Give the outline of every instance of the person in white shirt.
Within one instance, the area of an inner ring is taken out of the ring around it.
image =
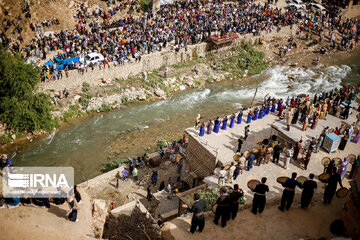
[[[222,167],[221,168],[221,169],[219,173],[219,179],[218,183],[221,187],[222,186],[225,184],[225,177],[227,176],[227,172],[228,171],[224,170],[224,166]]]

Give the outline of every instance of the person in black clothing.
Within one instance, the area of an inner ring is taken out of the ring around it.
[[[305,181],[303,185],[303,189],[301,197],[301,208],[308,208],[309,205],[312,199],[314,191],[317,187],[317,183],[313,180],[314,176],[314,174],[310,174],[309,176],[309,180]]]
[[[241,136],[238,140],[238,148],[236,152],[241,152],[241,150],[243,142],[243,137]]]
[[[80,203],[82,199],[79,190],[78,192],[78,188],[77,185],[74,185],[74,190],[75,198],[78,204],[79,203]]]
[[[246,125],[248,126],[245,126],[244,130],[245,134],[245,136],[244,140],[247,140],[248,136],[250,130],[249,129],[250,125]]]
[[[185,204],[182,205],[183,208],[187,208],[189,211],[193,213],[193,215],[191,223],[191,228],[187,230],[191,233],[193,233],[195,232],[197,227],[199,227],[199,232],[202,232],[204,228],[205,224],[205,221],[204,212],[207,206],[204,200],[200,199],[200,195],[197,193],[194,194],[194,199],[195,203],[193,204],[192,208],[190,208]]]
[[[324,196],[323,203],[326,204],[330,204],[335,193],[337,188],[337,184],[339,183],[342,188],[343,186],[341,180],[340,174],[338,172],[337,174],[337,169],[335,166],[333,169],[332,167],[331,175],[328,181],[328,183],[326,187],[324,192]]]
[[[349,103],[346,107],[345,105],[345,111],[344,109],[343,115],[344,119],[348,119],[349,114],[350,110],[350,106]]]
[[[230,192],[231,206],[230,204],[231,215],[232,219],[235,219],[238,211],[239,205],[239,198],[243,196],[243,192],[242,189],[239,189],[239,185],[237,184],[234,185],[234,190],[231,194]]]
[[[329,164],[329,165],[324,168],[324,172],[329,173],[331,173],[333,168],[335,168],[336,163],[335,165],[335,159],[332,159]]]
[[[227,192],[226,188],[222,187],[220,190],[220,196],[216,202],[217,206],[215,214],[214,222],[217,226],[220,218],[221,216],[221,225],[223,229],[226,225],[228,218],[229,213],[230,201],[231,201],[228,193]]]
[[[286,208],[286,210],[289,210],[293,201],[293,199],[295,194],[295,190],[296,186],[302,187],[301,183],[295,180],[297,173],[295,172],[293,172],[291,178],[287,180],[286,181],[283,185],[285,189],[284,188],[282,197],[281,201],[281,205],[277,208],[279,208],[279,210],[284,211],[284,208]]]
[[[275,144],[273,156],[273,160],[272,160],[274,164],[275,162],[278,163],[279,161],[279,159],[282,148],[281,148],[280,144],[277,144],[276,146]]]
[[[151,186],[150,184],[147,188],[147,200],[150,201],[152,200]]]
[[[258,184],[253,191],[254,192],[255,192],[253,200],[252,213],[256,215],[257,213],[258,211],[260,215],[263,211],[265,206],[266,200],[266,192],[269,192],[269,187],[265,184],[267,180],[266,176],[261,179],[261,184]]]

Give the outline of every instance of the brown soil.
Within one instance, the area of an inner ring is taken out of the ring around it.
[[[190,227],[191,217],[182,218],[178,218],[166,223],[162,230],[161,228],[163,239],[168,240],[190,240],[194,239],[198,240],[217,239],[241,239],[258,240],[267,239],[271,240],[294,239],[318,239],[322,237],[331,238],[335,237],[330,231],[330,224],[335,220],[341,218],[341,213],[345,200],[334,197],[333,202],[329,205],[322,205],[321,200],[322,194],[316,194],[313,202],[309,208],[305,210],[298,207],[300,195],[296,195],[290,211],[283,212],[279,211],[276,204],[271,206],[267,205],[264,211],[261,215],[253,215],[249,209],[240,210],[235,220],[231,220],[225,228],[215,225],[212,221],[215,215],[209,212],[206,216],[205,230],[201,233],[197,232],[192,235],[185,230]]]

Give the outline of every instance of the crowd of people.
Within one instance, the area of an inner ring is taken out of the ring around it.
[[[351,88],[343,87],[341,88],[315,94],[312,99],[308,95],[290,98],[286,100],[271,98],[269,94],[265,96],[263,105],[249,110],[245,124],[261,119],[271,112],[284,119],[289,132],[291,127],[299,122],[302,126],[302,131],[306,131],[308,125],[315,130],[319,119],[326,119],[328,113],[347,120],[354,103],[360,101],[360,88]],[[243,170],[250,171],[255,160],[258,166],[263,163],[267,164],[271,160],[278,164],[281,152],[285,152],[284,166],[287,170],[290,160],[299,161],[306,171],[312,152],[319,152],[325,137],[331,132],[342,136],[338,150],[344,150],[347,142],[352,141],[358,144],[360,136],[360,132],[354,137],[354,129],[360,129],[360,114],[356,114],[356,121],[350,124],[344,123],[339,127],[332,129],[325,127],[317,140],[313,137],[304,144],[302,140],[297,141],[294,147],[290,144],[284,149],[276,139],[276,135],[263,140],[260,152],[249,152],[246,157],[241,151],[242,145],[248,136],[249,124],[245,128],[245,137],[241,136],[238,141],[238,147],[236,152],[240,156],[226,168],[222,166],[218,174],[219,185],[223,186],[234,181]],[[296,187],[303,188],[300,207],[305,209],[309,207],[317,184],[314,180],[315,174],[310,174],[308,180],[300,183],[297,179],[297,173],[293,172],[290,178],[281,183],[284,188],[279,209],[283,211],[290,209],[294,199]],[[326,185],[323,197],[323,204],[330,204],[336,192],[338,186],[343,187],[342,183],[349,164],[348,157],[345,157],[340,163],[336,163],[336,158],[332,159],[324,168],[324,172],[330,176],[324,181]],[[201,122],[201,115],[196,116],[195,127],[199,129],[199,136],[217,133],[220,129],[225,131],[228,126],[232,128],[236,122],[241,125],[243,112],[241,110],[236,116],[235,112],[228,119],[227,115],[222,119],[217,118],[213,129],[212,119],[206,124]],[[227,187],[220,188],[220,196],[217,202],[214,223],[218,224],[219,218],[224,228],[233,211],[233,202],[231,193],[238,188],[237,183],[232,190]],[[269,187],[265,184],[267,180],[264,176],[252,191],[255,192],[251,211],[253,214],[262,213],[265,207],[266,197]],[[207,206],[195,193],[194,197],[195,203],[191,209],[185,205],[183,207],[194,213],[190,232],[194,233],[198,225],[200,233],[204,227],[204,219],[201,214]],[[348,179],[353,179],[357,176],[360,165],[360,155],[354,155],[350,172]],[[230,125],[226,122],[230,119]]]
[[[306,131],[309,125],[311,129],[316,129],[319,119],[325,119],[328,114],[334,115],[347,120],[354,102],[360,100],[360,88],[341,88],[315,94],[312,100],[309,95],[287,98],[286,100],[273,98],[269,95],[264,96],[264,103],[260,106],[249,110],[247,115],[246,124],[244,128],[244,135],[238,139],[238,147],[236,151],[240,157],[230,167],[228,171],[222,169],[219,174],[219,183],[226,179],[229,183],[245,170],[250,171],[254,163],[258,166],[263,163],[267,164],[271,159],[275,163],[279,163],[280,155],[283,151],[285,155],[283,168],[288,169],[291,160],[298,161],[306,171],[313,152],[319,152],[324,142],[325,136],[333,132],[342,138],[338,148],[340,150],[345,150],[347,143],[351,141],[356,143],[360,142],[360,135],[359,131],[354,137],[354,129],[360,129],[360,114],[356,115],[356,121],[350,124],[342,123],[341,126],[333,128],[325,127],[317,139],[313,137],[305,142],[302,139],[296,142],[294,146],[287,144],[283,145],[277,140],[277,136],[272,136],[271,139],[264,139],[257,152],[241,152],[242,146],[248,137],[250,125],[252,121],[258,121],[264,118],[270,113],[275,114],[285,122],[288,131],[297,124],[301,124],[302,131]],[[241,125],[246,119],[242,120],[243,112],[241,109],[237,114],[233,113],[230,117],[225,116],[221,120],[218,116],[215,120],[210,119],[207,123],[201,121],[200,113],[196,118],[195,127],[199,129],[200,138],[206,134],[215,134],[220,131],[226,131],[227,127],[232,128],[236,125]]]
[[[64,217],[70,221],[78,222],[78,204],[80,204],[82,200],[81,194],[80,194],[78,186],[75,185],[67,194],[59,187],[58,189],[58,193],[51,197],[45,197],[44,193],[42,193],[40,189],[37,192],[33,197],[28,194],[24,194],[12,197],[6,197],[0,196],[0,208],[4,208],[6,204],[8,208],[11,209],[21,206],[27,206],[43,208],[51,208],[51,205],[62,205],[66,202],[69,206],[69,210]]]
[[[359,40],[359,31],[360,25],[358,19],[346,19],[329,12],[324,13],[308,9],[304,15],[294,10],[277,8],[277,5],[257,3],[250,1],[225,2],[221,0],[203,0],[201,1],[177,1],[172,4],[162,6],[158,12],[151,12],[150,10],[140,17],[113,17],[137,2],[135,1],[121,2],[114,5],[110,4],[107,10],[98,7],[92,11],[82,3],[75,17],[77,23],[73,29],[62,30],[49,35],[44,34],[44,28],[51,25],[49,21],[45,21],[41,24],[37,23],[30,23],[30,27],[36,32],[36,36],[26,45],[19,40],[12,41],[7,35],[6,27],[10,21],[6,16],[3,23],[5,27],[4,31],[0,33],[0,43],[5,46],[21,53],[24,58],[36,57],[46,59],[47,53],[54,51],[63,51],[67,56],[74,55],[85,55],[92,52],[102,53],[106,62],[112,62],[117,65],[140,60],[142,55],[160,51],[168,46],[177,52],[182,48],[187,49],[188,45],[206,41],[211,34],[235,32],[239,34],[249,34],[258,35],[262,32],[280,31],[285,26],[297,26],[297,33],[306,35],[309,41],[321,42],[325,37],[329,38],[329,48],[341,50],[351,49]],[[296,42],[290,41],[289,45],[283,46],[284,54],[296,46]],[[19,38],[21,38],[21,31],[18,30]],[[21,21],[20,14],[16,21]],[[78,69],[83,64],[77,64]],[[50,68],[43,72],[54,70]],[[315,40],[312,35],[317,36]]]
[[[297,172],[292,172],[291,177],[282,183],[283,189],[280,205],[278,208],[281,212],[289,211],[294,200],[296,187],[303,188],[300,199],[300,208],[305,209],[309,208],[315,191],[317,188],[317,184],[314,179],[315,175],[311,173],[308,179],[302,183],[297,180]],[[215,211],[214,222],[217,226],[221,218],[221,227],[224,228],[230,219],[234,220],[236,217],[241,199],[244,194],[236,183],[232,189],[230,186],[220,188],[220,195],[215,204],[216,208]],[[193,213],[191,224],[191,228],[187,230],[194,235],[196,230],[202,232],[205,225],[205,220],[204,213],[206,209],[206,202],[202,199],[198,193],[194,193],[194,200],[195,202],[191,208],[187,205],[183,203],[182,207]],[[251,211],[254,215],[263,213],[266,203],[266,193],[269,192],[269,186],[265,184],[268,178],[264,177],[261,180],[252,190],[254,194]],[[342,183],[341,174],[339,174],[336,167],[332,166],[327,169],[327,171],[330,175],[326,182],[326,185],[322,201],[325,205],[330,204],[336,192],[338,185],[343,187]],[[360,164],[360,154],[357,160]]]

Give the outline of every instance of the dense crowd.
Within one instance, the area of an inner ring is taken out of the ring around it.
[[[242,146],[248,137],[250,130],[251,122],[256,121],[260,121],[271,113],[276,114],[281,120],[283,118],[289,132],[291,127],[301,123],[301,130],[305,131],[309,128],[316,129],[319,119],[325,119],[328,114],[340,117],[347,120],[354,102],[359,102],[360,98],[360,88],[350,88],[344,87],[325,92],[316,93],[312,99],[307,95],[303,95],[286,99],[286,100],[274,98],[267,94],[264,98],[264,102],[262,105],[249,110],[246,119],[242,119],[243,115],[242,110],[236,114],[234,113],[223,118],[210,119],[207,123],[201,121],[201,115],[196,116],[195,128],[199,128],[199,136],[201,137],[207,134],[215,134],[220,131],[224,131],[246,121],[244,133],[238,140],[238,146],[236,152],[239,156],[235,163],[232,163],[228,170],[222,169],[219,173],[219,184],[222,185],[226,182],[230,182],[245,170],[250,171],[255,163],[258,167],[263,163],[267,164],[271,159],[275,163],[279,163],[280,154],[284,152],[284,168],[288,169],[291,160],[299,162],[306,171],[313,152],[318,152],[323,144],[326,135],[333,132],[341,138],[338,150],[344,150],[348,142],[352,141],[355,143],[360,143],[360,132],[354,133],[356,129],[360,129],[360,113],[356,117],[356,122],[349,124],[344,122],[340,126],[333,128],[325,127],[317,139],[313,138],[306,141],[299,140],[294,146],[285,142],[281,144],[275,136],[270,139],[265,139],[261,142],[257,152],[242,151]]]
[[[48,52],[57,51],[63,51],[68,56],[74,55],[83,56],[91,52],[101,53],[105,58],[105,62],[113,62],[117,65],[140,60],[142,55],[160,51],[170,45],[173,50],[178,51],[182,48],[187,49],[188,45],[206,41],[210,35],[221,33],[225,35],[232,32],[257,35],[261,32],[279,31],[285,26],[297,26],[297,34],[305,33],[310,45],[320,43],[328,37],[328,49],[335,49],[342,50],[351,49],[359,40],[359,31],[360,25],[358,19],[345,19],[332,13],[324,13],[317,11],[308,10],[303,13],[290,9],[285,10],[269,4],[256,3],[252,1],[224,2],[220,0],[213,1],[205,0],[201,1],[178,1],[171,5],[164,5],[158,12],[153,13],[149,10],[144,16],[135,18],[131,16],[122,18],[114,17],[120,12],[127,8],[127,4],[133,6],[134,1],[112,5],[106,10],[99,8],[90,11],[83,3],[75,16],[77,23],[74,29],[60,31],[46,36],[43,29],[51,24],[47,21],[37,24],[30,23],[31,28],[38,34],[28,45],[21,47],[19,41],[11,41],[5,36],[6,30],[0,33],[0,40],[3,45],[10,47],[15,51],[20,51],[25,59],[33,56],[45,59]],[[285,53],[297,44],[291,43],[280,48]],[[15,26],[21,19],[20,14],[16,21]],[[5,18],[6,24],[11,21]],[[21,38],[21,29],[18,34]]]

